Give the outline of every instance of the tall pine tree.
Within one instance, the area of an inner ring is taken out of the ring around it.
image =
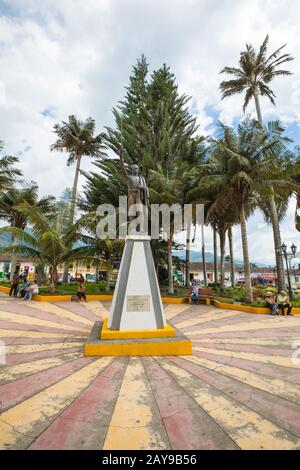
[[[189,170],[189,158],[195,151],[195,140],[194,135],[197,128],[195,118],[191,116],[188,106],[189,97],[179,94],[174,74],[170,70],[166,65],[153,72],[150,77],[146,59],[143,55],[134,67],[126,93],[125,97],[113,111],[115,119],[115,128],[107,127],[103,137],[106,144],[118,156],[122,150],[124,160],[127,165],[137,163],[149,186],[151,202],[164,203],[171,205],[175,203],[184,204],[186,189],[185,190],[186,175]],[[173,293],[172,256],[172,247],[174,231],[173,217],[172,215],[168,249],[169,293]]]

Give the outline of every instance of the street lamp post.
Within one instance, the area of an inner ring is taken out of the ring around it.
[[[292,299],[293,298],[293,294],[291,286],[290,275],[290,267],[291,259],[296,258],[297,248],[294,243],[291,246],[291,252],[289,252],[287,251],[287,247],[283,242],[281,246],[282,253],[285,259],[287,272],[289,295],[290,299]]]

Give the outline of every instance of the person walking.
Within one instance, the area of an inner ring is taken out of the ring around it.
[[[15,271],[12,278],[10,291],[9,295],[12,296],[17,297],[17,293],[19,281],[19,276],[18,271]]]
[[[271,309],[271,315],[279,315],[279,309],[277,304],[275,300],[275,296],[273,292],[267,292],[265,300],[266,300],[266,304],[267,308]]]
[[[281,311],[283,316],[285,315],[284,311],[286,307],[287,309],[287,313],[286,315],[292,316],[292,305],[290,301],[289,297],[286,291],[281,291],[277,296],[277,302],[278,306]]]
[[[82,283],[80,283],[78,289],[77,294],[79,301],[83,298],[85,301],[86,303],[87,301],[85,291],[85,285]]]

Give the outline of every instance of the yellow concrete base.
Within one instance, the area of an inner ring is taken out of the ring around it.
[[[108,321],[108,318],[104,318],[103,322],[103,326],[101,332],[101,336],[100,336],[102,340],[117,339],[135,339],[158,338],[166,338],[175,337],[176,335],[175,329],[171,325],[166,325],[166,327],[162,329],[150,330],[130,330],[126,331],[114,330],[108,329],[107,325]]]
[[[141,338],[107,339],[103,339],[102,335],[103,325],[102,320],[95,323],[90,336],[84,347],[84,356],[157,356],[192,355],[192,343],[186,336],[170,327],[169,326],[170,331],[174,331],[175,336],[171,337],[157,338],[153,337],[145,338]]]
[[[85,344],[84,356],[163,356],[192,355],[192,344],[190,340],[182,341],[177,341],[175,340],[171,342],[156,342],[142,343],[144,342],[118,343]]]

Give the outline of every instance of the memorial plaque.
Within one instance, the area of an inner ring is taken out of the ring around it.
[[[127,311],[130,312],[149,312],[150,310],[150,296],[148,295],[127,295]]]

